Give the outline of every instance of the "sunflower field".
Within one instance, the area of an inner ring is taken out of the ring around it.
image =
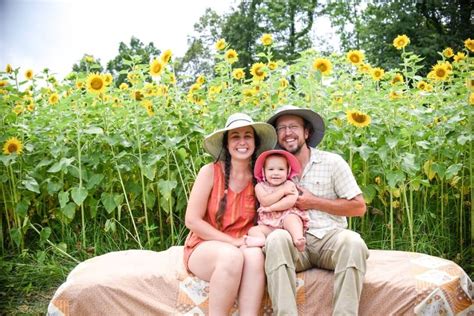
[[[474,231],[473,181],[474,40],[466,38],[464,50],[455,53],[450,47],[439,53],[439,60],[426,77],[419,76],[422,57],[410,50],[410,38],[401,34],[391,43],[399,53],[399,68],[385,69],[366,63],[363,51],[354,50],[341,54],[324,55],[314,50],[303,51],[292,65],[272,57],[272,35],[266,33],[261,39],[260,60],[249,69],[232,67],[240,55],[222,39],[215,44],[214,77],[199,76],[191,86],[184,86],[174,73],[172,52],[168,50],[147,65],[128,62],[127,81],[117,86],[111,74],[94,72],[96,60],[86,57],[90,72],[73,72],[60,82],[46,70],[41,73],[8,64],[0,74],[1,153],[0,158],[0,243],[3,256],[39,251],[43,254],[61,254],[75,262],[109,251],[134,248],[160,250],[183,243],[187,231],[184,225],[184,215],[190,190],[199,168],[212,159],[202,149],[203,136],[221,126],[229,114],[239,111],[247,113],[257,120],[266,120],[277,106],[288,104],[314,109],[324,117],[327,132],[319,148],[339,153],[348,161],[363,191],[369,209],[364,217],[350,219],[350,227],[360,233],[371,249],[395,249],[422,252],[454,260],[472,275]]]

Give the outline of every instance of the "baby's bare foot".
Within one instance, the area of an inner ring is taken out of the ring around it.
[[[305,249],[306,244],[306,240],[305,237],[302,237],[294,240],[294,244],[298,251],[303,252]]]
[[[263,247],[265,244],[265,238],[259,237],[255,237],[246,235],[244,239],[245,243],[248,247]]]

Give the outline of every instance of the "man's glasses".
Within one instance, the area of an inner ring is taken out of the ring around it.
[[[280,126],[276,127],[276,132],[279,134],[285,133],[288,128],[291,132],[294,132],[298,130],[301,126],[297,125],[291,125],[289,126]]]

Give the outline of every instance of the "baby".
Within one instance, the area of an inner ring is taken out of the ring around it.
[[[260,247],[264,245],[266,236],[274,230],[278,228],[282,228],[287,230],[291,234],[293,242],[298,251],[304,251],[306,243],[304,234],[308,228],[309,217],[307,211],[302,211],[296,208],[295,204],[298,197],[298,192],[296,186],[291,180],[301,172],[301,167],[298,160],[289,152],[282,150],[270,150],[262,153],[257,159],[254,170],[254,175],[258,182],[255,188],[255,193],[260,205],[258,211],[258,226],[252,227],[249,231],[245,239],[246,245],[252,247]]]

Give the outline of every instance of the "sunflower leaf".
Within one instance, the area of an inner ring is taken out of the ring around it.
[[[74,202],[79,206],[80,206],[87,197],[88,193],[87,189],[82,187],[78,188],[79,187],[73,187],[71,191],[71,196]]]

